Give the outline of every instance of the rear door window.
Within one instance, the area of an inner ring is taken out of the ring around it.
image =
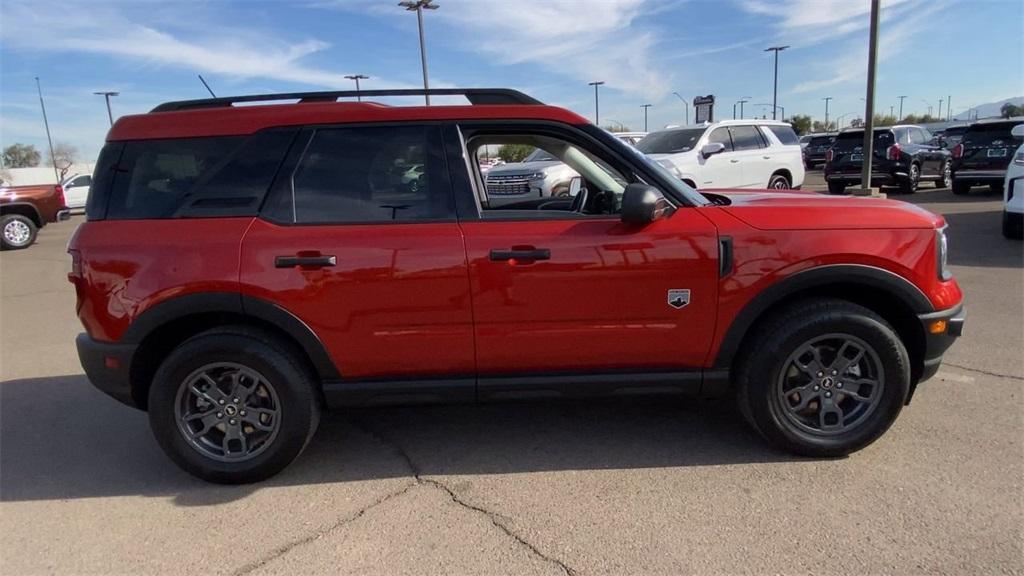
[[[767,145],[764,138],[755,126],[732,126],[730,129],[735,151],[765,148]]]
[[[265,211],[266,216],[275,221],[300,224],[353,223],[378,223],[404,221],[449,219],[455,217],[451,189],[445,168],[439,127],[407,125],[391,127],[345,127],[316,129],[305,146],[305,150],[290,176],[282,179]]]
[[[731,139],[728,128],[724,127],[720,127],[712,131],[708,138],[708,143],[722,143],[725,147],[725,152],[729,152],[734,150],[732,139]]]

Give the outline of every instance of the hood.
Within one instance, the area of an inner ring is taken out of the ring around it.
[[[846,196],[827,196],[812,192],[732,191],[720,191],[708,190],[708,192],[729,198],[730,204],[721,208],[754,228],[765,230],[893,229],[931,229],[943,226],[945,221],[942,217],[912,204],[895,200]]]
[[[537,172],[556,166],[564,164],[559,161],[537,161],[531,162],[509,163],[492,167],[487,172],[488,176],[493,175],[502,175],[506,176],[531,174]]]

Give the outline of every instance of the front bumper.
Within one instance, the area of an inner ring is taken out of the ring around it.
[[[917,382],[922,382],[934,376],[938,370],[945,352],[962,333],[966,314],[962,303],[952,308],[925,314],[919,315],[925,333],[925,349],[922,374]]]
[[[71,208],[65,208],[58,211],[56,215],[56,221],[61,222],[70,219],[71,215]]]
[[[115,399],[134,408],[142,408],[133,396],[130,378],[130,365],[137,346],[133,344],[108,343],[94,340],[85,333],[80,333],[75,340],[80,361],[89,380],[96,388]]]

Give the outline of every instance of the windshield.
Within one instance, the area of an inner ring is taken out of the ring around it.
[[[864,131],[842,132],[836,139],[833,148],[837,150],[849,150],[854,148],[863,146],[864,138]],[[874,148],[877,150],[883,149],[893,144],[894,140],[892,132],[888,130],[876,130],[874,134]]]
[[[646,154],[666,154],[690,151],[695,147],[705,131],[705,128],[673,130],[651,133],[636,144],[636,149]]]
[[[543,149],[537,148],[523,160],[524,163],[529,162],[554,161],[558,161],[559,159]]]

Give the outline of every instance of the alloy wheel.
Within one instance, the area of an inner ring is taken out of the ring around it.
[[[31,231],[28,225],[21,221],[16,219],[10,221],[4,226],[3,235],[9,244],[16,246],[23,246],[31,239]]]

